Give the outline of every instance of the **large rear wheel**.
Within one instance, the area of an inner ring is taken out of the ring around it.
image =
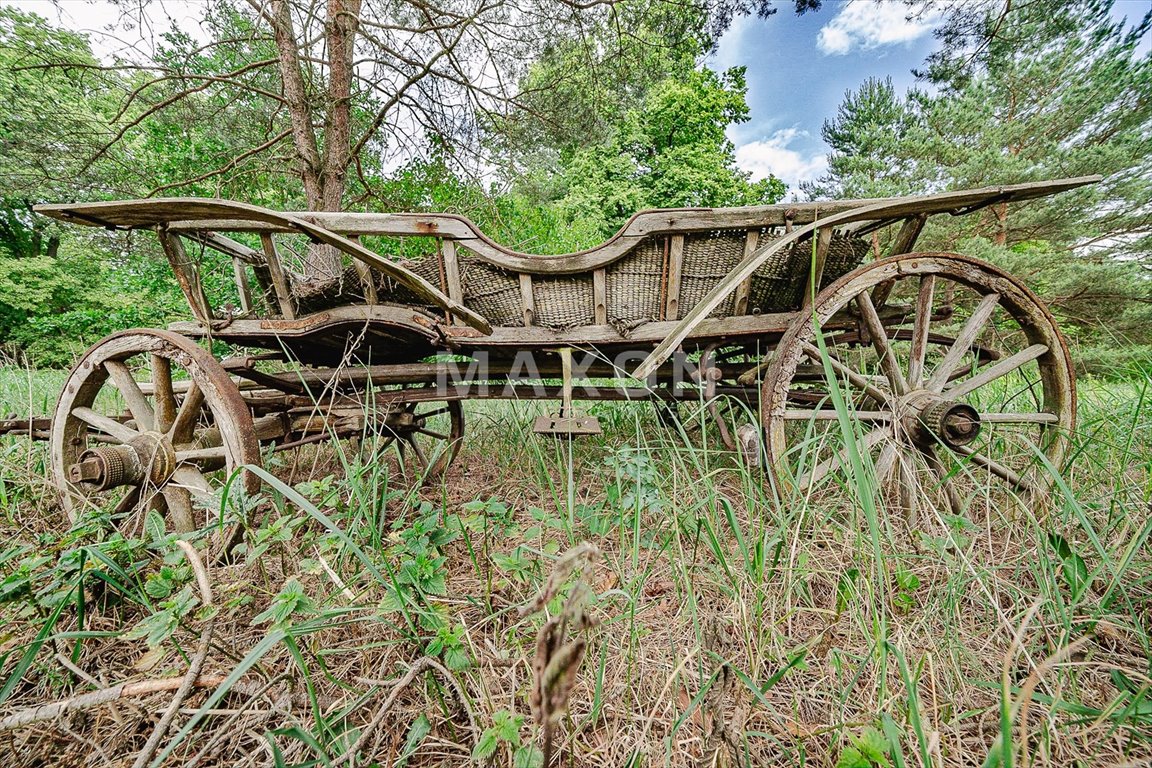
[[[842,490],[854,467],[865,467],[883,496],[913,510],[935,502],[959,512],[979,498],[989,501],[1007,492],[1031,499],[1043,494],[1064,462],[1075,417],[1074,377],[1067,349],[1050,311],[1022,283],[991,265],[957,254],[915,252],[868,264],[848,274],[823,290],[783,336],[763,385],[761,409],[768,458],[779,486],[814,494],[824,489]],[[841,423],[836,400],[849,418]]]

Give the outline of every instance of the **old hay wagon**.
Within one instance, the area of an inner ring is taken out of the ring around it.
[[[850,455],[844,436],[870,456],[883,489],[908,503],[934,496],[960,508],[971,488],[995,486],[1018,495],[1040,493],[1064,458],[1075,417],[1074,381],[1068,353],[1052,315],[1022,282],[991,265],[958,254],[916,252],[913,247],[928,217],[1055,194],[1097,180],[1079,178],[899,199],[838,201],[747,208],[654,210],[636,214],[611,240],[584,252],[551,256],[516,253],[490,240],[464,217],[440,214],[286,213],[219,199],[161,199],[40,206],[39,213],[77,224],[156,232],[192,315],[166,329],[139,329],[113,334],[88,350],[68,375],[52,418],[8,420],[1,428],[49,440],[53,479],[73,513],[92,504],[111,510],[117,525],[138,526],[142,510],[158,508],[180,529],[202,528],[210,515],[219,536],[231,541],[237,527],[211,496],[227,482],[253,493],[265,453],[372,433],[402,449],[403,465],[425,478],[441,475],[465,438],[463,401],[474,398],[564,398],[562,412],[537,427],[566,435],[597,430],[595,421],[572,412],[571,396],[688,403],[715,416],[712,432],[763,465],[781,489],[836,488]],[[338,249],[346,268],[319,287],[296,277],[293,262],[317,246]],[[887,256],[872,259],[872,233],[886,227]]]

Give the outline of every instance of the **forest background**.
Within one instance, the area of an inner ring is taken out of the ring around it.
[[[903,3],[908,19],[932,14],[936,44],[906,91],[881,77],[851,84],[821,133],[829,148],[827,175],[790,189],[774,174],[756,181],[738,166],[729,130],[749,118],[747,68],[715,69],[717,40],[740,16],[830,13],[816,0],[734,0],[578,2],[475,0],[382,4],[364,0],[214,0],[206,5],[195,36],[174,27],[146,55],[98,56],[89,37],[13,7],[0,7],[0,346],[7,357],[35,366],[61,367],[108,332],[135,326],[160,326],[186,314],[178,288],[147,233],[111,233],[58,225],[30,212],[35,203],[159,196],[219,196],[287,210],[446,211],[467,215],[494,239],[524,252],[557,253],[587,248],[610,236],[634,212],[649,207],[753,205],[803,199],[904,195],[1100,173],[1104,183],[1050,199],[938,223],[921,239],[922,248],[957,250],[990,260],[1021,276],[1052,305],[1071,341],[1081,370],[1116,378],[1142,371],[1152,359],[1152,82],[1148,15],[1122,20],[1109,0]],[[163,4],[118,2],[125,15],[163,11]],[[317,251],[302,268],[323,275],[325,254]],[[791,78],[803,89],[803,62],[796,62]]]

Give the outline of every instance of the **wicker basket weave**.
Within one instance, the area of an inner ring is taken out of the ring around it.
[[[664,243],[662,239],[649,238],[607,269],[606,278],[606,308],[609,322],[619,327],[630,327],[640,323],[659,319],[661,315],[661,285],[664,266]]]
[[[664,319],[670,237],[648,237],[620,259],[606,266],[606,309],[608,322],[624,332],[642,323]],[[678,310],[681,318],[700,302],[744,259],[748,231],[741,229],[688,234],[684,238]],[[458,249],[464,305],[484,316],[494,326],[524,326],[524,307],[519,274],[490,264],[464,246]],[[810,236],[777,252],[752,275],[747,312],[751,313],[788,312],[800,309],[812,258],[812,241]],[[559,276],[532,275],[533,324],[551,329],[566,329],[595,324],[594,289],[591,273]],[[836,234],[829,245],[821,288],[860,264],[870,246],[865,239]],[[364,300],[359,275],[349,267],[338,283],[301,301],[303,310],[315,310],[341,303]],[[427,304],[409,290],[382,275],[375,274],[378,301],[416,306]],[[404,265],[433,284],[445,289],[440,255],[435,253]],[[732,315],[734,296],[729,295],[709,314],[712,318]],[[759,231],[759,248],[783,234],[774,228]]]

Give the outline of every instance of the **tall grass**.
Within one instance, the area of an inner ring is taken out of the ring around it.
[[[244,550],[210,571],[218,606],[216,644],[205,669],[220,679],[190,704],[154,763],[334,765],[361,739],[353,764],[465,764],[483,741],[497,765],[532,764],[538,733],[528,704],[535,637],[545,617],[520,612],[542,590],[558,555],[582,540],[597,544],[602,559],[585,577],[594,591],[588,647],[556,741],[564,765],[809,765],[813,766],[1096,765],[1152,759],[1150,515],[1152,446],[1148,381],[1081,386],[1081,423],[1071,466],[1059,469],[1055,493],[1035,507],[974,505],[960,519],[943,512],[910,521],[880,493],[868,452],[849,452],[842,482],[814,494],[779,488],[717,446],[710,426],[659,427],[648,403],[589,405],[606,429],[599,437],[568,443],[530,433],[535,403],[468,403],[468,441],[444,482],[426,488],[400,474],[394,458],[344,444],[307,449],[296,464],[270,462]],[[10,437],[1,448],[0,487],[6,542],[0,550],[0,604],[6,635],[0,657],[0,715],[92,689],[91,677],[107,682],[182,674],[204,617],[191,609],[154,648],[122,636],[162,612],[191,575],[172,565],[169,535],[127,542],[91,526],[68,533],[45,481],[43,450]],[[41,724],[14,732],[14,748],[32,756],[91,742],[111,759],[129,759],[151,731],[148,709],[166,704],[159,693],[110,717]],[[439,661],[449,674],[422,671],[387,704],[395,682],[424,655]],[[24,403],[40,379],[6,370],[0,388]],[[852,445],[860,433],[835,388],[840,440]],[[566,584],[545,608],[556,614],[567,595]],[[800,459],[819,446],[799,444]]]

